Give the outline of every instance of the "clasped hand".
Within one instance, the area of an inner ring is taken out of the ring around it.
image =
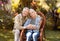
[[[35,27],[31,24],[30,24],[26,26],[26,29],[35,29]]]

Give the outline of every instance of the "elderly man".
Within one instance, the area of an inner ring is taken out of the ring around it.
[[[29,8],[25,7],[25,9],[24,7],[21,15],[21,13],[16,16],[14,22],[14,30],[13,28],[14,36],[14,41],[20,41],[19,37],[20,31],[20,30],[25,29],[26,29],[26,28],[22,26],[27,19],[27,17],[29,13]]]
[[[39,29],[42,22],[42,17],[38,15],[37,14],[35,10],[31,9],[30,10],[30,18],[28,19],[27,20],[24,25],[26,28],[27,26],[27,30],[26,37],[27,37],[26,41],[31,41],[31,37],[33,40],[33,41],[37,41],[37,39],[39,35]]]

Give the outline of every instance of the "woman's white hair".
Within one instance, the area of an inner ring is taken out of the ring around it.
[[[29,8],[28,7],[24,7],[22,11],[29,10]]]
[[[35,10],[34,9],[30,9],[29,13],[30,12],[35,12]]]

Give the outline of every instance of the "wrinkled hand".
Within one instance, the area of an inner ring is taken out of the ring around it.
[[[32,27],[32,24],[30,24],[26,27]]]
[[[32,24],[29,24],[27,27],[26,25],[27,29],[32,29]]]
[[[33,29],[33,30],[37,28],[33,25],[31,24],[29,24],[26,29]]]

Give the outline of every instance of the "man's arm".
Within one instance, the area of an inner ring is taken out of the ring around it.
[[[18,15],[15,17],[14,24],[14,29],[20,29],[18,30],[25,29],[22,25],[22,20],[21,19],[22,17]]]

